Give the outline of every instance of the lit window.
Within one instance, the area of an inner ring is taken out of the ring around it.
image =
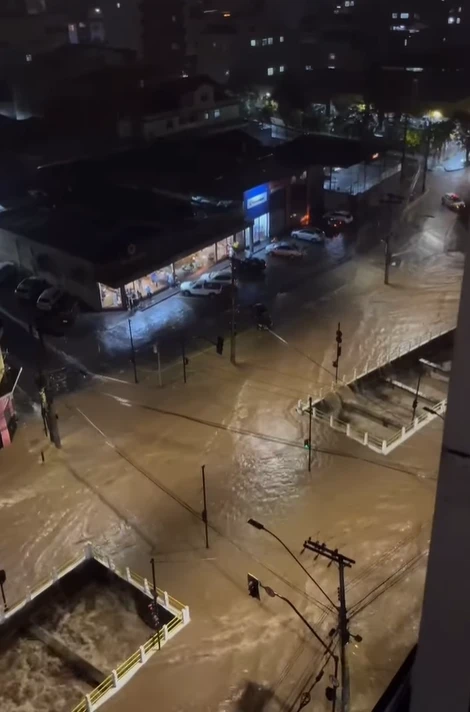
[[[333,65],[328,65],[328,69],[330,70],[334,70],[336,67]]]
[[[329,60],[334,61],[336,58],[336,54],[334,53],[329,53],[328,58]]]
[[[391,29],[394,31],[405,31],[406,29],[405,25],[396,25],[391,27]]]
[[[423,70],[423,68],[421,67],[406,67],[406,71],[417,72],[422,72]]]
[[[461,18],[459,17],[457,18],[456,19],[456,24],[460,24],[461,20]]]
[[[175,15],[172,15],[172,22],[175,23],[177,19]]]
[[[255,39],[251,39],[250,43],[252,47],[256,46],[257,44],[257,40]]]
[[[408,44],[408,39],[405,39],[404,42],[404,46],[407,46]]]
[[[281,65],[279,68],[279,72],[282,73],[283,73],[285,69],[284,65]]]
[[[350,0],[350,6],[353,7],[355,3],[355,0]]]
[[[305,68],[306,71],[312,71],[312,65],[306,65]]]
[[[230,71],[228,68],[225,72],[225,75],[228,76],[230,75]]]
[[[344,2],[345,7],[349,7],[350,5],[350,0],[345,0],[345,4]]]
[[[273,44],[273,39],[274,38],[270,37],[268,39],[268,44],[271,45]]]
[[[396,13],[392,13],[392,17],[393,19],[397,19],[398,17],[398,13],[394,12]]]
[[[455,17],[451,16],[449,16],[448,19],[448,24],[453,24],[455,21]]]
[[[214,118],[216,118],[220,117],[220,111],[219,109],[215,109],[214,112]]]
[[[458,11],[460,14],[462,12],[462,8],[463,7],[459,6]]]
[[[121,8],[121,4],[122,3],[118,2],[116,4],[117,9],[120,9]]]
[[[268,76],[272,76],[274,73],[274,69],[273,67],[269,67],[268,66],[267,71]]]
[[[32,55],[30,54],[26,54],[25,58],[28,63],[32,61]]]
[[[86,28],[86,23],[82,22],[79,22],[79,28],[83,29]]]
[[[207,121],[209,118],[209,112],[205,112],[204,115],[204,117]]]
[[[94,8],[94,13],[98,15],[102,14],[101,13],[101,8],[97,7]]]
[[[284,42],[284,36],[280,36],[279,38],[279,42],[282,42],[280,43]]]
[[[400,13],[400,18],[403,19],[408,19],[409,17],[409,13],[405,12],[407,13]]]

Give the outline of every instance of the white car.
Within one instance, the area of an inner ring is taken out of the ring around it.
[[[219,281],[219,282],[197,279],[197,280],[181,282],[180,291],[183,296],[205,296],[212,297],[219,296],[226,291],[227,285]]]
[[[314,227],[306,227],[293,230],[291,233],[291,237],[313,243],[323,243],[326,236],[324,231],[318,228]]]
[[[63,297],[64,295],[64,291],[58,287],[49,287],[42,292],[39,297],[36,303],[37,308],[41,311],[52,311],[54,308]]]
[[[265,249],[267,255],[279,256],[293,258],[298,258],[302,257],[304,253],[293,243],[285,241],[279,242],[273,242],[268,245]]]
[[[231,284],[232,278],[231,271],[224,271],[216,272],[218,271],[213,271],[203,275],[199,279],[202,281],[210,281],[219,282],[223,284]]]
[[[457,194],[453,193],[446,193],[441,200],[442,204],[452,209],[457,211],[465,209],[465,203]]]
[[[326,213],[323,217],[328,223],[348,224],[352,223],[354,219],[352,214],[350,212],[341,210],[334,210]]]

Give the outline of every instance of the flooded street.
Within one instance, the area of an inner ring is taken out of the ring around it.
[[[90,540],[118,562],[150,577],[149,557],[156,558],[157,585],[190,606],[192,623],[157,654],[104,709],[115,712],[156,704],[167,712],[239,712],[299,710],[301,692],[310,691],[308,710],[331,710],[324,692],[333,671],[330,660],[319,683],[314,682],[325,661],[323,648],[284,602],[261,593],[261,603],[247,596],[247,572],[291,601],[325,640],[338,621],[330,603],[273,537],[246,524],[251,516],[266,525],[298,555],[309,535],[357,561],[346,573],[346,593],[352,631],[363,639],[349,644],[352,712],[369,711],[416,640],[443,425],[438,418],[384,459],[314,422],[312,472],[307,472],[307,421],[296,413],[297,402],[332,384],[336,323],[341,322],[343,337],[340,377],[371,364],[385,363],[404,342],[412,344],[429,334],[455,327],[464,257],[461,252],[444,250],[444,240],[462,239],[455,215],[435,207],[437,196],[432,190],[405,220],[406,245],[396,245],[396,264],[391,271],[391,286],[384,286],[381,248],[360,256],[273,299],[274,330],[284,341],[265,331],[248,330],[238,336],[236,368],[210,348],[191,357],[185,386],[179,362],[164,369],[164,388],[159,388],[155,371],[146,371],[138,385],[106,380],[57,401],[64,451],[46,450],[46,464],[40,464],[41,428],[36,420],[22,424],[13,447],[0,453],[1,560],[7,572],[7,595],[12,599]],[[300,560],[336,604],[338,571],[306,550]],[[201,465],[206,467],[210,549],[204,547]],[[418,223],[416,213],[431,213],[436,215]],[[130,370],[118,376],[132,382]],[[337,634],[330,638],[338,651]]]

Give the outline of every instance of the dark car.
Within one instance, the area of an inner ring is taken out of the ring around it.
[[[234,260],[234,267],[237,275],[241,277],[246,277],[250,278],[262,277],[266,268],[266,262],[262,259],[254,257],[248,257],[246,258]]]
[[[43,279],[35,277],[27,277],[20,282],[16,288],[15,293],[16,297],[21,301],[35,303],[42,292],[50,287],[50,284]]]

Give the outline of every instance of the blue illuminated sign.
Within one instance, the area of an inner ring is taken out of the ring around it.
[[[263,184],[244,192],[244,203],[246,216],[253,219],[262,215],[269,211],[269,184]]]

